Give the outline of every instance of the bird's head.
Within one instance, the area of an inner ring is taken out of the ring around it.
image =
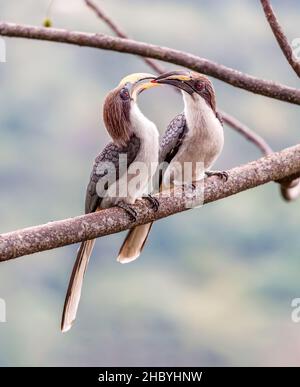
[[[211,82],[205,75],[195,72],[184,70],[178,70],[176,71],[168,72],[161,75],[153,80],[152,79],[152,83],[167,84],[175,87],[181,90],[191,96],[191,98],[195,100],[199,99],[199,96],[204,99],[207,104],[211,107],[214,112],[216,111],[216,101],[215,94],[213,86]]]
[[[123,146],[127,144],[132,134],[130,119],[130,112],[132,105],[136,103],[137,96],[143,91],[158,85],[151,82],[155,77],[154,75],[146,73],[135,73],[124,77],[116,88],[109,92],[104,102],[103,111],[103,119],[107,130],[115,143],[120,146]]]

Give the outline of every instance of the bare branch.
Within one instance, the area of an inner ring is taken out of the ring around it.
[[[0,35],[54,41],[130,53],[146,57],[150,57],[181,65],[217,78],[230,84],[259,94],[294,103],[300,104],[300,91],[289,87],[258,79],[210,61],[188,54],[179,51],[129,40],[125,40],[126,36],[101,10],[96,8],[90,0],[85,1],[122,39],[118,39],[100,34],[91,34],[61,30],[47,30],[35,27],[0,23]],[[0,236],[0,261],[11,259],[36,252],[46,250],[121,231],[134,226],[129,221],[126,214],[117,207],[99,212],[14,232]],[[282,193],[288,200],[299,194],[299,180],[295,180],[295,176],[299,176],[300,168],[300,144],[279,153],[274,153],[265,158],[259,160],[231,170],[229,180],[225,183],[215,178],[205,179],[205,203],[217,200],[268,182],[280,180]],[[154,213],[141,202],[135,205],[138,215],[136,225],[159,219],[187,209],[185,203],[185,196],[159,197],[160,205],[158,212]],[[246,136],[251,141],[255,143],[263,152],[268,153],[273,152],[265,141],[231,116],[223,113],[224,121]],[[165,71],[153,61],[145,59],[150,66],[158,73]]]
[[[88,47],[92,47],[102,49],[139,55],[145,57],[149,57],[189,68],[216,78],[234,86],[262,95],[295,104],[300,104],[300,90],[270,81],[260,79],[214,62],[197,56],[173,49],[126,39],[100,34],[95,34],[58,29],[38,27],[0,22],[0,36],[16,37],[42,40],[65,43]]]
[[[225,123],[227,124],[242,134],[251,142],[259,148],[264,155],[268,155],[274,152],[272,149],[264,139],[259,135],[234,117],[224,112],[220,112]],[[295,200],[300,196],[300,180],[298,179],[292,180],[294,179],[288,179],[283,182],[278,182],[280,185],[280,191],[282,196],[286,201],[290,201]]]
[[[118,37],[127,39],[128,37],[125,33],[105,12],[94,2],[90,0],[84,0],[86,4],[103,22],[107,24],[110,28]]]
[[[112,31],[119,37],[125,39],[129,39],[128,35],[123,32],[119,25],[118,25],[105,13],[103,9],[102,9],[92,1],[90,0],[84,0],[87,6],[91,8],[100,19],[109,26]],[[157,64],[154,60],[147,58],[142,58],[146,64],[150,66],[153,70],[159,74],[161,74],[165,72],[165,70],[161,65]]]
[[[134,224],[128,219],[128,215],[122,210],[115,207],[94,213],[54,222],[9,233],[0,235],[0,261],[4,261],[22,256],[71,244],[123,231],[139,224],[143,224],[163,218],[186,210],[186,196],[181,192],[181,188],[177,188],[173,196],[156,195],[160,203],[158,211],[154,212],[143,202],[139,201],[134,207],[137,213],[137,220]],[[204,180],[204,203],[209,203],[272,181],[277,181],[291,176],[293,179],[300,175],[300,144],[275,153],[239,167],[234,168],[229,171],[229,180],[225,182],[215,176]],[[194,195],[199,194],[202,186],[200,182],[195,189]]]
[[[293,51],[291,46],[289,43],[287,38],[284,33],[282,28],[279,23],[275,13],[274,12],[269,0],[260,0],[267,20],[280,47],[284,55],[291,66],[300,78],[300,61],[295,60],[293,55]]]
[[[261,150],[262,154],[267,155],[273,152],[272,148],[271,148],[265,140],[259,135],[237,119],[229,114],[223,111],[219,111],[225,123],[240,133],[257,147]]]

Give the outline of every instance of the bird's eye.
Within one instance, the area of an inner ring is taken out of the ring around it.
[[[200,81],[196,82],[195,87],[198,91],[200,91],[204,90],[205,86],[203,82],[198,82]]]
[[[127,100],[131,97],[130,96],[129,92],[127,88],[122,88],[120,92],[120,95],[121,99],[126,100]]]

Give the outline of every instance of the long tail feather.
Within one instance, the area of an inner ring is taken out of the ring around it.
[[[62,332],[68,331],[71,327],[75,319],[80,299],[83,281],[84,276],[90,256],[92,252],[95,242],[95,240],[87,240],[89,241],[82,242],[78,251],[76,261],[74,265],[70,279],[68,288],[65,300],[63,312],[62,316],[61,327]]]
[[[138,258],[144,246],[147,239],[152,226],[153,222],[135,227],[129,231],[124,241],[117,258],[117,261],[121,263],[128,263]]]

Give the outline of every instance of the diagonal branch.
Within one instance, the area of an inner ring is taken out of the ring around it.
[[[148,207],[143,200],[133,206],[137,213],[137,220],[134,224],[128,219],[128,215],[122,210],[115,207],[90,214],[37,226],[0,235],[0,262],[26,255],[67,245],[123,231],[139,224],[143,224],[153,221],[187,210],[186,203],[186,196],[182,194],[181,188],[177,188],[175,196],[156,195],[160,203],[159,210],[155,212]],[[277,181],[289,177],[295,178],[300,175],[300,144],[241,166],[229,170],[229,180],[225,182],[215,176],[204,180],[204,203],[209,203],[238,193],[272,181]],[[199,195],[203,186],[199,182],[194,193]]]
[[[90,9],[94,11],[97,16],[105,23],[109,26],[112,31],[119,37],[124,39],[128,39],[129,38],[116,23],[105,13],[103,9],[102,9],[92,1],[90,0],[84,0],[86,4]],[[165,70],[162,66],[158,64],[153,60],[149,58],[143,58],[146,64],[147,64],[156,72],[160,74],[164,73],[166,71]]]
[[[279,23],[275,13],[274,12],[269,0],[260,0],[267,20],[280,47],[284,55],[291,66],[300,78],[300,61],[295,60],[293,55],[293,51],[291,46],[289,43],[287,38],[284,33],[282,28]]]
[[[231,127],[241,134],[248,140],[254,144],[254,145],[260,149],[263,155],[267,155],[273,152],[272,148],[268,145],[268,144],[262,137],[252,130],[246,125],[238,120],[238,119],[227,113],[223,111],[220,111],[220,113],[224,122]]]
[[[103,20],[103,22],[107,24],[110,28],[118,37],[127,39],[128,37],[125,33],[104,11],[104,10],[91,0],[84,0],[84,1],[89,8],[97,15],[99,19]]]
[[[225,123],[227,124],[242,134],[246,138],[260,149],[263,155],[268,155],[274,152],[273,150],[263,138],[243,123],[238,120],[234,117],[224,112],[220,112]],[[287,201],[292,201],[297,199],[300,195],[300,179],[287,179],[280,183],[280,191],[283,198]]]
[[[189,68],[195,71],[198,71],[221,80],[233,86],[247,90],[254,93],[295,104],[300,104],[300,90],[270,81],[260,79],[206,59],[187,53],[173,49],[122,38],[114,37],[102,34],[94,34],[60,29],[37,27],[26,25],[19,25],[11,23],[0,22],[0,36],[16,37],[41,40],[71,44],[133,54],[160,60]]]

